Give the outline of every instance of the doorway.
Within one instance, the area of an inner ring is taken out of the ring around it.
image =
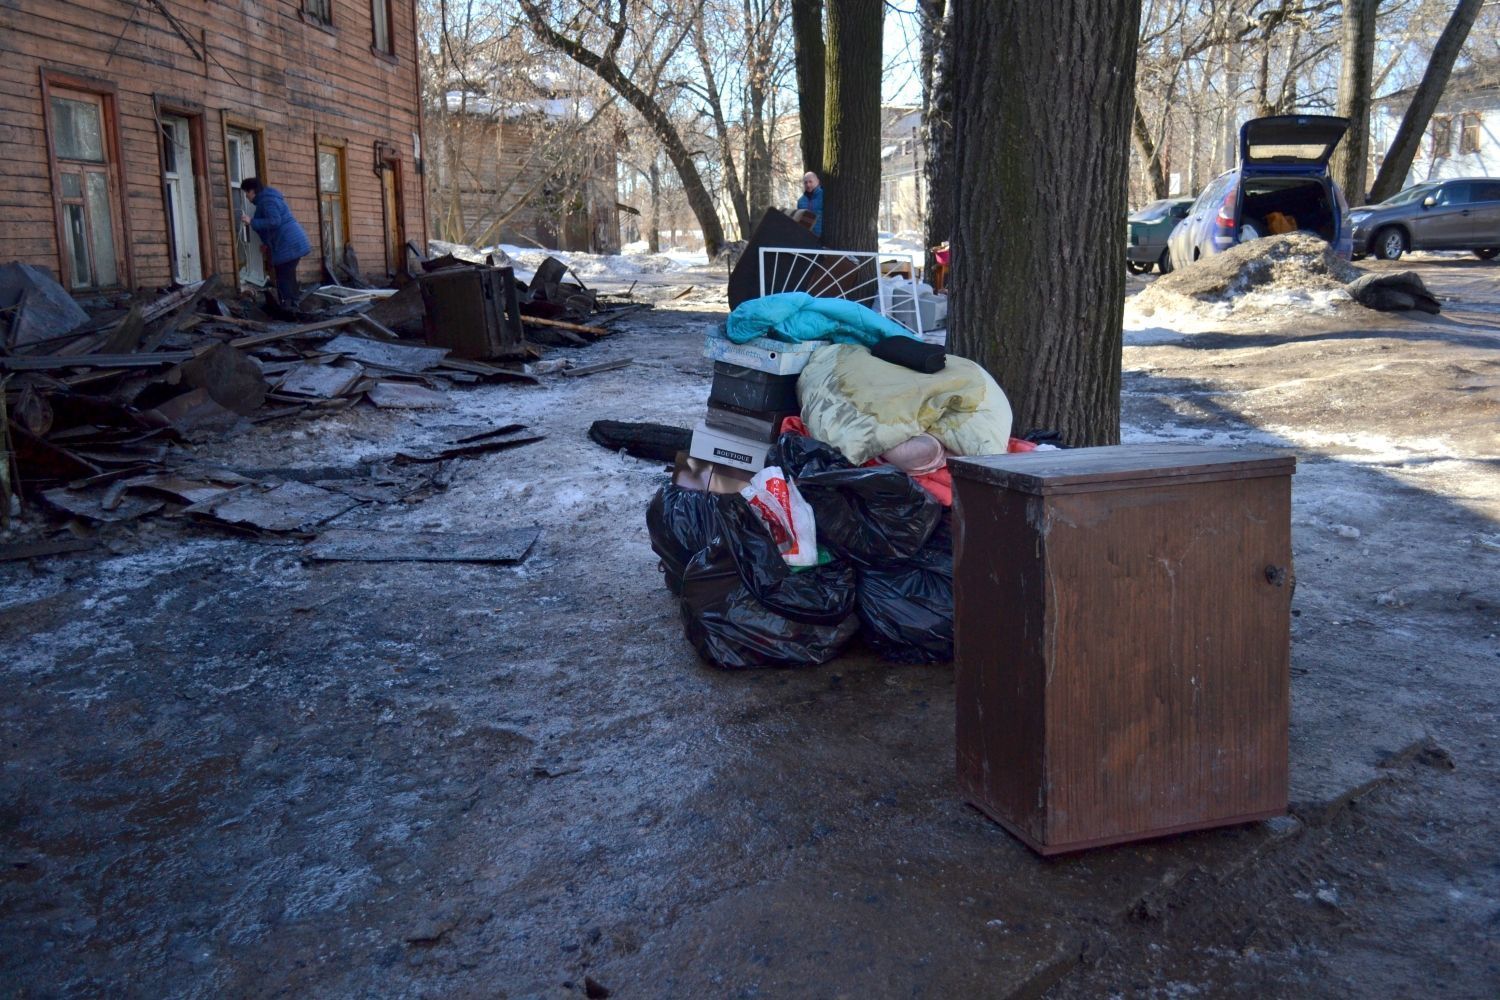
[[[201,164],[195,161],[192,138],[192,124],[185,116],[162,115],[160,119],[162,172],[167,226],[172,255],[174,280],[180,284],[196,282],[203,278],[201,231],[198,207],[198,187],[196,178],[202,174]]]
[[[246,177],[258,177],[264,185],[266,179],[259,173],[263,155],[259,133],[229,125],[226,129],[226,157],[230,190],[231,218],[231,230],[235,235],[236,254],[240,283],[263,287],[268,283],[261,241],[252,228],[241,221],[243,215],[253,215],[254,206],[242,192],[241,183]]]
[[[381,177],[384,224],[386,267],[387,274],[394,276],[405,271],[405,238],[401,165],[399,158],[389,157],[381,160]]]

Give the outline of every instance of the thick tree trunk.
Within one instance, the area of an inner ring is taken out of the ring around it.
[[[953,171],[953,100],[951,10],[947,0],[920,0],[919,9],[922,15],[923,141],[926,157],[924,170],[926,193],[924,236],[926,247],[931,248],[951,239],[955,211]],[[926,265],[929,275],[935,263],[929,255]]]
[[[660,141],[681,181],[686,199],[701,229],[705,250],[710,258],[717,256],[724,242],[723,230],[712,197],[704,184],[690,153],[668,114],[655,100],[627,77],[613,57],[614,46],[608,58],[588,49],[578,40],[562,34],[552,27],[534,0],[519,0],[533,30],[542,42],[593,72],[639,113]]]
[[[1483,0],[1459,0],[1430,58],[1429,62],[1370,192],[1370,201],[1377,202],[1384,200],[1402,188],[1429,122],[1450,77],[1453,65],[1483,4]]]
[[[822,23],[823,0],[791,0],[791,9],[798,95],[803,171],[823,172],[826,93],[825,80],[826,57]]]
[[[828,246],[842,249],[875,251],[878,244],[877,229],[880,187],[881,95],[884,0],[827,0],[827,98],[824,149],[825,158],[823,240]]]
[[[962,206],[955,227],[951,333],[953,353],[976,360],[994,375],[1012,402],[1018,431],[1055,429],[1068,445],[1109,445],[1119,438],[1126,202],[1140,0],[1058,0],[1045,4],[996,3],[991,0],[953,0],[957,204]]]
[[[1332,175],[1342,188],[1350,207],[1364,204],[1367,185],[1371,83],[1376,35],[1376,16],[1380,0],[1345,0],[1342,16],[1342,63],[1338,91],[1338,113],[1349,119],[1350,125],[1342,143],[1335,151],[1331,164]]]

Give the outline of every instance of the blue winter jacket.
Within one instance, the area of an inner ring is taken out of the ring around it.
[[[310,242],[304,230],[291,213],[282,194],[276,189],[267,187],[261,189],[254,200],[255,211],[250,224],[271,254],[272,266],[296,260],[311,252]]]
[[[810,195],[806,193],[800,196],[796,206],[800,210],[807,210],[813,212],[816,218],[811,230],[815,236],[821,237],[823,224],[824,200],[824,190],[820,184]]]

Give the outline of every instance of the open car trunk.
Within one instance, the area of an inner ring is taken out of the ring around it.
[[[1300,231],[1316,235],[1332,243],[1336,233],[1336,207],[1327,181],[1321,178],[1303,177],[1248,176],[1243,179],[1240,213],[1241,239],[1250,238],[1243,228],[1248,226],[1260,237]]]

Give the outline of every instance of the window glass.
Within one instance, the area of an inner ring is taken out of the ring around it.
[[[372,0],[372,11],[374,43],[374,47],[381,52],[392,53],[392,48],[390,34],[390,24],[389,9],[387,0]]]
[[[93,162],[104,162],[102,126],[100,111],[98,104],[54,96],[51,100],[54,132],[54,151],[58,158]]]
[[[87,249],[86,226],[83,204],[70,204],[64,206],[65,232],[68,258],[71,265],[71,285],[76,288],[87,287],[93,284]]]
[[[88,212],[91,225],[92,245],[97,285],[108,286],[117,284],[117,271],[110,202],[107,177],[103,173],[90,171],[86,176]]]
[[[1484,181],[1474,183],[1471,187],[1471,200],[1475,202],[1481,202],[1500,201],[1500,181]]]
[[[177,146],[176,127],[174,123],[162,123],[161,128],[163,141],[164,163],[164,169],[166,173],[177,173]]]
[[[336,193],[340,190],[339,163],[339,158],[336,152],[328,150],[320,150],[318,155],[319,177],[319,186],[321,191],[325,193]]]
[[[82,183],[81,176],[76,173],[66,173],[61,176],[62,193],[64,198],[73,199],[82,199]]]
[[[1469,185],[1465,183],[1449,183],[1443,185],[1436,198],[1437,204],[1443,206],[1468,204],[1470,200],[1469,191]]]
[[[1415,186],[1390,197],[1380,204],[1387,205],[1401,205],[1422,201],[1429,194],[1434,193],[1434,186],[1429,184]]]
[[[304,0],[304,10],[308,16],[324,24],[331,24],[332,0]]]

